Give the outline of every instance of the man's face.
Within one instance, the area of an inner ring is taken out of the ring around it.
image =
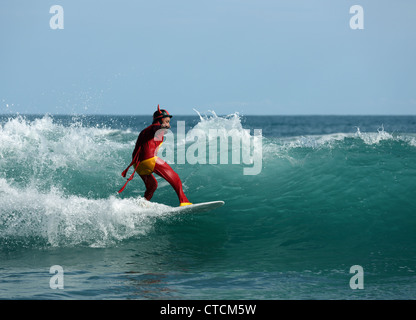
[[[162,119],[162,122],[161,127],[163,128],[170,129],[170,117],[166,117]]]

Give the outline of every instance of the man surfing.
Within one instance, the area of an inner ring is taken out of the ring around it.
[[[181,206],[186,206],[191,204],[185,195],[183,191],[182,183],[177,173],[163,160],[156,155],[160,146],[163,142],[165,131],[170,128],[170,119],[173,117],[164,109],[160,109],[158,104],[158,110],[153,115],[153,123],[149,126],[140,132],[136,142],[135,148],[132,155],[132,161],[128,167],[122,172],[122,176],[126,177],[127,172],[132,165],[135,170],[125,184],[119,191],[120,194],[124,189],[129,181],[133,179],[135,172],[138,173],[144,182],[146,189],[144,194],[144,198],[150,201],[158,185],[156,178],[152,175],[155,173],[165,179],[174,189],[177,194]]]

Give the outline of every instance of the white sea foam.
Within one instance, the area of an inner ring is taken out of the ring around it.
[[[367,144],[370,145],[377,144],[381,141],[388,140],[392,140],[394,139],[393,135],[385,131],[383,126],[379,127],[381,128],[378,128],[377,132],[364,133],[363,134],[357,126],[357,130],[354,136],[358,137]]]
[[[112,153],[125,147],[126,146],[116,141],[112,141],[109,137],[117,131],[112,129],[89,127],[85,127],[76,122],[71,124],[69,127],[55,123],[51,117],[47,115],[41,118],[29,121],[22,117],[18,117],[10,120],[0,127],[0,158],[4,159],[17,165],[22,164],[41,167],[47,166],[49,170],[54,170],[76,164],[80,166],[85,166],[88,162],[93,161],[97,162]]]
[[[66,246],[85,245],[95,247],[101,247],[110,245],[122,240],[143,235],[151,230],[155,221],[170,215],[171,207],[161,204],[149,202],[141,197],[135,198],[121,199],[113,196],[103,199],[92,199],[71,195],[64,195],[62,191],[54,188],[47,192],[40,192],[34,187],[19,188],[11,186],[5,179],[0,178],[0,239],[42,239],[52,246]]]
[[[133,146],[130,140],[117,137],[119,135],[131,134],[107,128],[87,127],[78,122],[74,122],[67,126],[57,123],[49,116],[29,121],[22,117],[11,118],[0,126],[0,240],[39,238],[53,246],[71,245],[105,246],[120,240],[144,234],[151,229],[156,218],[162,218],[170,207],[155,203],[151,203],[140,197],[124,199],[113,195],[124,182],[120,175],[127,161],[123,154],[130,155]],[[103,186],[107,188],[100,192]]]

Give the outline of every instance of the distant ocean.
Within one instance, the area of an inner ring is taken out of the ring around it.
[[[129,163],[136,139],[140,131],[151,123],[151,116],[0,115],[0,299],[328,299],[416,299],[416,116],[247,116],[235,114],[224,116],[209,113],[198,116],[173,116],[172,133],[176,135],[177,121],[185,121],[187,131],[198,128],[207,134],[210,129],[224,128],[244,137],[247,133],[254,139],[254,129],[262,129],[261,172],[256,175],[243,175],[244,163],[211,164],[171,163],[172,167],[181,177],[186,195],[193,202],[224,200],[226,205],[211,212],[183,215],[169,213],[169,206],[178,206],[178,198],[169,184],[158,178],[159,186],[150,204],[143,199],[144,184],[137,175],[121,194],[116,194],[126,180],[120,174]],[[362,272],[350,272],[351,266],[361,266]],[[55,272],[52,266],[61,266],[63,273]],[[177,149],[176,144],[165,143],[167,148]],[[193,143],[183,140],[185,149]],[[351,283],[364,285],[356,290]],[[52,289],[61,282],[64,288]],[[229,144],[229,155],[235,146]]]

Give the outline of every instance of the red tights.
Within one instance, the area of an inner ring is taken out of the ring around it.
[[[163,159],[157,158],[155,166],[153,172],[165,179],[174,189],[178,196],[180,203],[188,203],[189,201],[185,195],[183,191],[182,183],[178,175]],[[147,175],[140,175],[144,182],[146,187],[146,190],[144,196],[146,199],[150,201],[153,195],[157,188],[158,184],[156,179],[152,174]]]

